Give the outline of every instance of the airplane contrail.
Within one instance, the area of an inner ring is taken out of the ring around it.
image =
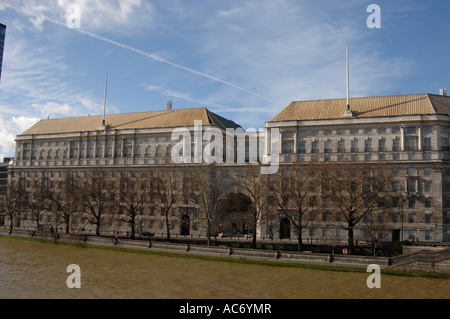
[[[119,42],[110,39],[88,31],[84,30],[80,28],[71,28],[66,24],[43,15],[38,16],[52,23],[78,32],[93,38],[126,50],[131,51],[144,56],[158,62],[167,64],[171,66],[191,73],[234,88],[250,94],[270,102],[276,104],[276,102],[257,93],[216,77],[193,69],[168,60],[154,54],[149,53],[141,50]],[[18,8],[14,8],[19,14],[28,15],[22,13]]]

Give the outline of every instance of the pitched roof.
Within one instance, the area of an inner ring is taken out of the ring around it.
[[[180,109],[117,114],[106,115],[106,122],[109,126],[109,129],[131,129],[154,128],[184,127],[194,125],[194,120],[201,120],[203,125],[212,125],[223,129],[240,127],[239,125],[218,115],[211,112],[206,108],[192,108],[190,109]],[[90,116],[41,120],[20,135],[41,134],[52,134],[91,131],[98,131],[101,127],[103,115],[97,115],[95,116]]]
[[[354,118],[375,117],[408,115],[427,114],[441,114],[450,115],[450,96],[445,96],[429,94],[412,94],[408,95],[383,96],[351,98],[349,102]],[[307,101],[294,101],[268,122],[295,120],[336,119],[342,118],[345,112],[348,100],[344,99],[315,100]]]

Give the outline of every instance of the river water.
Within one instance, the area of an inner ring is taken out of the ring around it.
[[[355,299],[390,298],[431,298],[448,299],[450,295],[450,282],[445,279],[394,276],[381,274],[381,288],[368,288],[366,283],[369,273],[344,272],[317,270],[289,267],[278,267],[203,260],[192,258],[170,257],[48,244],[9,239],[0,237],[0,298],[32,299],[79,299],[110,299],[114,298],[133,299],[266,299],[350,298]],[[67,267],[72,264],[80,266],[80,280],[81,288],[68,288],[67,278],[73,274],[67,271]]]

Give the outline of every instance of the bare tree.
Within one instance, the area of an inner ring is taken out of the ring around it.
[[[191,173],[191,180],[193,184],[192,186],[194,191],[192,196],[188,196],[199,208],[202,216],[206,222],[206,227],[207,245],[211,245],[212,222],[217,216],[217,212],[219,201],[224,194],[225,194],[227,182],[223,177],[219,176],[220,172],[214,164],[206,164],[205,165],[197,166],[195,168]],[[185,189],[186,195],[189,194],[189,190]]]
[[[134,239],[137,219],[141,212],[149,201],[146,195],[148,193],[149,181],[148,179],[144,177],[143,173],[137,173],[121,172],[118,182],[118,186],[115,197],[115,205],[119,211],[119,219],[129,224],[131,229],[130,238]]]
[[[303,240],[302,235],[303,231],[316,217],[318,213],[317,198],[319,187],[317,170],[314,163],[309,165],[295,165],[283,170],[272,177],[272,181],[269,188],[272,201],[277,208],[281,213],[283,217],[287,218],[294,228],[297,234],[298,250],[303,252]]]
[[[150,193],[151,200],[150,205],[160,212],[161,216],[164,216],[167,240],[170,240],[170,231],[178,224],[178,216],[173,216],[172,211],[176,198],[179,184],[177,180],[176,171],[169,167],[161,167],[153,170],[148,176],[149,177]]]
[[[73,220],[78,212],[78,204],[77,191],[76,181],[72,173],[66,173],[62,181],[58,181],[58,190],[56,191],[52,189],[49,190],[46,196],[46,199],[48,203],[48,210],[53,212],[54,215],[60,217],[64,221],[65,227],[65,231],[68,235],[70,232],[70,226]]]
[[[21,201],[24,209],[29,211],[33,217],[36,222],[36,226],[39,231],[42,226],[40,223],[42,214],[46,211],[48,207],[47,196],[49,192],[49,179],[45,177],[39,177],[41,178],[26,179],[23,181],[27,184],[25,191],[19,193],[21,196]]]
[[[383,208],[378,209],[376,212],[372,212],[364,216],[361,222],[361,229],[364,233],[365,239],[370,242],[372,249],[373,255],[375,255],[383,244],[387,241],[388,237],[392,230],[392,228],[389,224],[387,220],[391,218],[393,212],[392,210],[394,206],[393,201],[395,200],[393,195],[391,198],[387,197],[383,198],[383,200],[388,202],[383,203]]]
[[[269,194],[269,175],[260,174],[260,166],[256,165],[252,165],[246,170],[245,174],[240,174],[235,178],[236,182],[235,185],[246,195],[252,200],[252,204],[249,210],[249,214],[250,228],[253,232],[252,241],[252,248],[256,248],[257,233],[260,225],[268,213],[267,206],[268,208]]]
[[[14,226],[14,221],[19,213],[21,208],[22,202],[21,200],[23,195],[24,190],[22,187],[22,183],[17,183],[17,184],[9,186],[6,193],[2,198],[0,204],[1,210],[3,210],[8,217],[10,221],[9,230],[10,234],[12,233]]]
[[[86,214],[81,218],[86,220],[91,224],[96,226],[96,235],[100,237],[100,228],[102,220],[107,210],[114,203],[114,191],[115,185],[113,181],[106,176],[106,172],[99,169],[95,169],[86,175],[85,179],[80,179],[76,189],[77,196],[76,197],[80,206]]]
[[[390,197],[392,189],[392,174],[390,173],[381,171],[378,167],[365,164],[346,163],[329,163],[321,165],[321,181],[323,197],[329,200],[333,204],[328,207],[321,207],[321,210],[332,215],[342,228],[348,232],[348,245],[349,253],[354,252],[354,231],[355,227],[366,215],[385,210],[391,201],[386,199]]]

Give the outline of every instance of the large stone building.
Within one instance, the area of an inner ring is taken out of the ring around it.
[[[261,133],[256,151],[263,153],[261,158],[274,160],[279,157],[279,170],[288,170],[295,163],[307,166],[314,162],[349,162],[378,164],[392,172],[396,179],[394,187],[402,199],[397,213],[387,221],[390,229],[388,239],[396,241],[415,238],[421,241],[450,241],[450,151],[449,146],[450,96],[429,94],[351,98],[348,106],[345,99],[339,99],[293,102],[273,118],[266,123],[266,131]],[[231,145],[224,142],[228,129],[237,130],[240,126],[203,108],[197,108],[110,115],[106,116],[106,125],[102,124],[103,118],[99,116],[42,120],[28,130],[17,136],[15,160],[10,169],[10,185],[14,186],[24,178],[46,177],[58,181],[69,171],[80,177],[97,168],[108,170],[112,176],[120,170],[135,171],[169,166],[179,168],[193,167],[199,163],[174,163],[171,151],[179,141],[171,139],[174,128],[186,128],[195,139],[195,121],[201,121],[203,132],[211,128],[219,130],[224,136],[223,145],[225,149]],[[179,215],[180,222],[173,230],[174,234],[205,235],[204,225],[196,204],[179,198],[173,209],[173,215]],[[292,224],[277,212],[277,208],[269,205],[266,209],[273,212],[270,219],[259,220],[257,231],[259,238],[295,238],[296,234]],[[304,238],[324,241],[340,239],[345,240],[345,233],[331,221],[324,218],[319,218],[305,230]],[[216,167],[231,173],[220,176],[232,176],[260,163],[248,159],[260,157],[249,153],[247,144],[246,160],[242,163],[220,161]],[[166,226],[161,216],[156,216],[149,207],[150,213],[140,220],[139,229],[162,234]],[[105,227],[127,230],[127,225],[118,224],[111,219]],[[53,225],[56,221],[49,215],[42,217],[42,221]],[[234,233],[245,233],[245,226],[234,225]],[[31,227],[36,222],[29,218],[20,223]],[[280,143],[273,143],[276,131],[280,133]],[[363,241],[364,235],[362,230],[355,236]],[[216,222],[213,232],[223,231]],[[202,139],[203,148],[209,142]],[[237,190],[231,186],[229,192]],[[226,150],[221,156],[225,159]],[[194,155],[195,145],[191,150]]]
[[[423,94],[403,95],[356,98],[352,98],[348,107],[345,99],[293,102],[267,123],[268,132],[273,128],[279,128],[282,141],[279,145],[280,165],[295,162],[327,161],[334,162],[348,161],[378,164],[393,171],[397,179],[395,187],[403,198],[401,206],[402,212],[399,218],[390,221],[393,239],[416,239],[424,241],[450,241],[450,151],[449,146],[450,106],[450,97],[443,95]],[[323,234],[326,235],[327,227],[322,225]]]

